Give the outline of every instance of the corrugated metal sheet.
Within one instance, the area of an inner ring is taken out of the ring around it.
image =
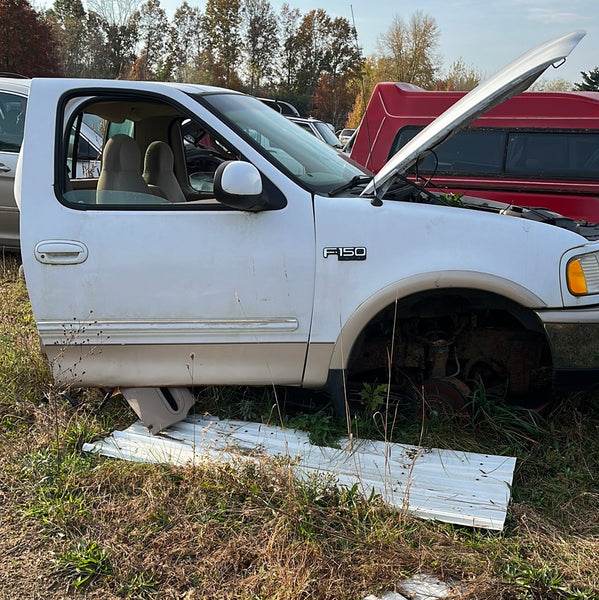
[[[516,458],[427,448],[366,440],[340,440],[340,449],[311,445],[306,433],[253,423],[218,419],[199,415],[193,415],[153,437],[139,421],[124,431],[116,431],[104,440],[84,445],[84,450],[130,461],[159,462],[181,465],[207,458],[222,460],[238,459],[242,456],[283,456],[293,459],[293,468],[298,474],[318,472],[327,473],[335,477],[339,485],[351,487],[357,483],[367,496],[372,490],[390,504],[420,517],[462,525],[501,530],[505,521]]]

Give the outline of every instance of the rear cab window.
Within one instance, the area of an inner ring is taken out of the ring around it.
[[[417,168],[419,173],[452,176],[463,176],[518,177],[523,179],[586,180],[599,180],[599,133],[586,131],[556,130],[525,130],[494,128],[469,128],[456,134],[422,158]],[[423,127],[408,126],[399,130],[392,144],[389,157],[393,155],[419,132]]]

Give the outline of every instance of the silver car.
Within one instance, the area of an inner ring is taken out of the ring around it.
[[[15,202],[13,188],[16,165],[23,137],[24,118],[29,90],[29,80],[12,77],[0,77],[0,247],[19,249],[19,213]]]
[[[19,250],[19,212],[16,204],[13,190],[16,165],[23,138],[23,127],[31,80],[13,75],[0,74],[0,248]],[[81,132],[77,155],[75,178],[97,178],[99,174],[102,142],[102,123],[94,121],[80,123]]]
[[[342,150],[342,144],[336,136],[332,128],[326,123],[312,117],[286,117],[322,141],[339,150]]]
[[[350,140],[355,131],[355,129],[351,128],[345,128],[339,132],[337,138],[338,136],[339,141],[344,145]]]

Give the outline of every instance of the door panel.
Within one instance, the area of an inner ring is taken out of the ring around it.
[[[26,275],[40,335],[56,376],[65,383],[81,385],[184,385],[211,383],[275,383],[298,384],[302,378],[311,319],[314,272],[314,226],[310,195],[283,178],[269,181],[269,187],[288,198],[284,209],[253,213],[230,210],[183,184],[189,202],[172,204],[158,195],[109,190],[115,204],[97,204],[95,190],[71,191],[70,181],[56,181],[54,197],[42,184],[37,190],[39,203],[23,202],[23,220],[36,213],[35,224],[29,218],[24,240],[31,253],[26,260]],[[183,140],[177,138],[181,122],[193,115],[187,110],[206,111],[183,94],[181,99],[188,107],[155,100],[139,102],[139,96],[123,101],[122,94],[111,104],[105,97],[90,109],[112,119],[125,105],[130,114],[136,109],[149,117],[137,118],[134,135],[140,140],[154,139],[168,142],[175,156],[183,157]],[[224,143],[228,154],[252,160],[259,169],[269,166],[250,146],[235,148],[229,140],[235,137],[214,131],[214,117],[207,116],[215,142]],[[23,156],[23,186],[35,155]],[[69,137],[69,112],[64,117],[65,139]],[[68,172],[59,165],[54,172],[59,174]],[[31,185],[28,197],[36,192]],[[136,196],[135,204],[126,199]]]

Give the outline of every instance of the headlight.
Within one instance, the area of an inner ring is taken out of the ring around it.
[[[595,294],[599,293],[599,253],[591,253],[580,255],[573,258],[568,262],[566,272],[568,288],[571,294],[581,296],[579,295]]]

